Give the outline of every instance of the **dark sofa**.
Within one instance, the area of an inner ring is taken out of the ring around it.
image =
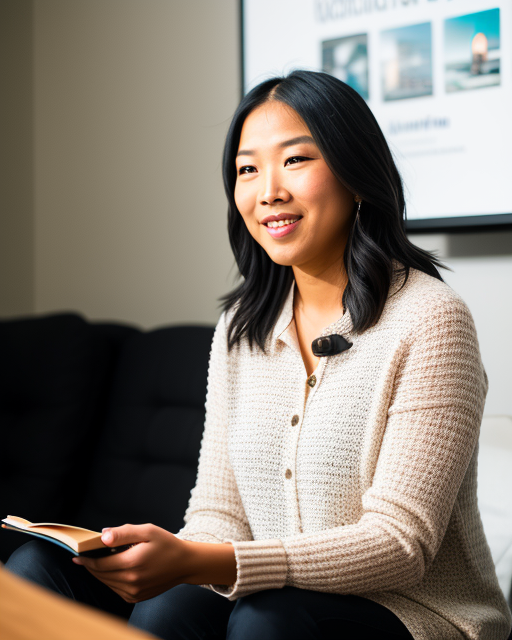
[[[0,467],[0,515],[19,515],[33,521],[61,522],[95,529],[127,523],[152,522],[174,532],[179,530],[196,475],[197,462],[203,428],[208,360],[213,326],[176,326],[147,331],[119,324],[90,322],[73,312],[0,321],[0,427],[2,447],[2,461]],[[12,551],[27,540],[27,536],[9,531],[0,531],[0,560],[5,562]]]

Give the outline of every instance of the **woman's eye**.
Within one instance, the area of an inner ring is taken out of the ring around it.
[[[255,167],[251,166],[243,166],[238,169],[238,175],[249,174],[247,173],[252,173],[256,170]]]
[[[295,156],[288,158],[285,162],[285,166],[287,165],[300,163],[301,162],[309,160],[309,158],[301,156]]]

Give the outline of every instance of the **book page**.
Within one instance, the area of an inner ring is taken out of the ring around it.
[[[2,522],[9,526],[28,533],[39,533],[45,536],[53,538],[62,542],[77,552],[81,552],[99,548],[105,546],[101,541],[101,533],[69,525],[65,525],[54,523],[34,523],[16,516],[7,516]]]

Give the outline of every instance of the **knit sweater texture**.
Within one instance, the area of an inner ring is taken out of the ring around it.
[[[313,591],[360,595],[387,607],[402,620],[416,640],[507,640],[512,618],[497,580],[491,554],[484,535],[476,499],[478,439],[487,386],[472,316],[463,301],[445,283],[413,269],[405,285],[397,270],[381,318],[372,328],[356,334],[348,310],[338,321],[325,328],[321,335],[340,334],[354,345],[346,352],[323,358],[309,378],[302,360],[293,318],[293,283],[264,351],[243,340],[228,353],[226,336],[231,314],[221,315],[211,347],[205,423],[197,477],[179,538],[234,545],[238,576],[233,586],[205,585],[232,600],[259,591],[288,585]]]

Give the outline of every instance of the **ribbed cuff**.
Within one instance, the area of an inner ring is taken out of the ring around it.
[[[258,591],[281,588],[285,586],[287,575],[287,562],[286,553],[281,540],[277,539],[256,541],[234,541],[228,539],[224,541],[232,544],[234,548],[237,567],[237,580],[232,586],[210,585],[212,590],[226,597],[231,601]]]

